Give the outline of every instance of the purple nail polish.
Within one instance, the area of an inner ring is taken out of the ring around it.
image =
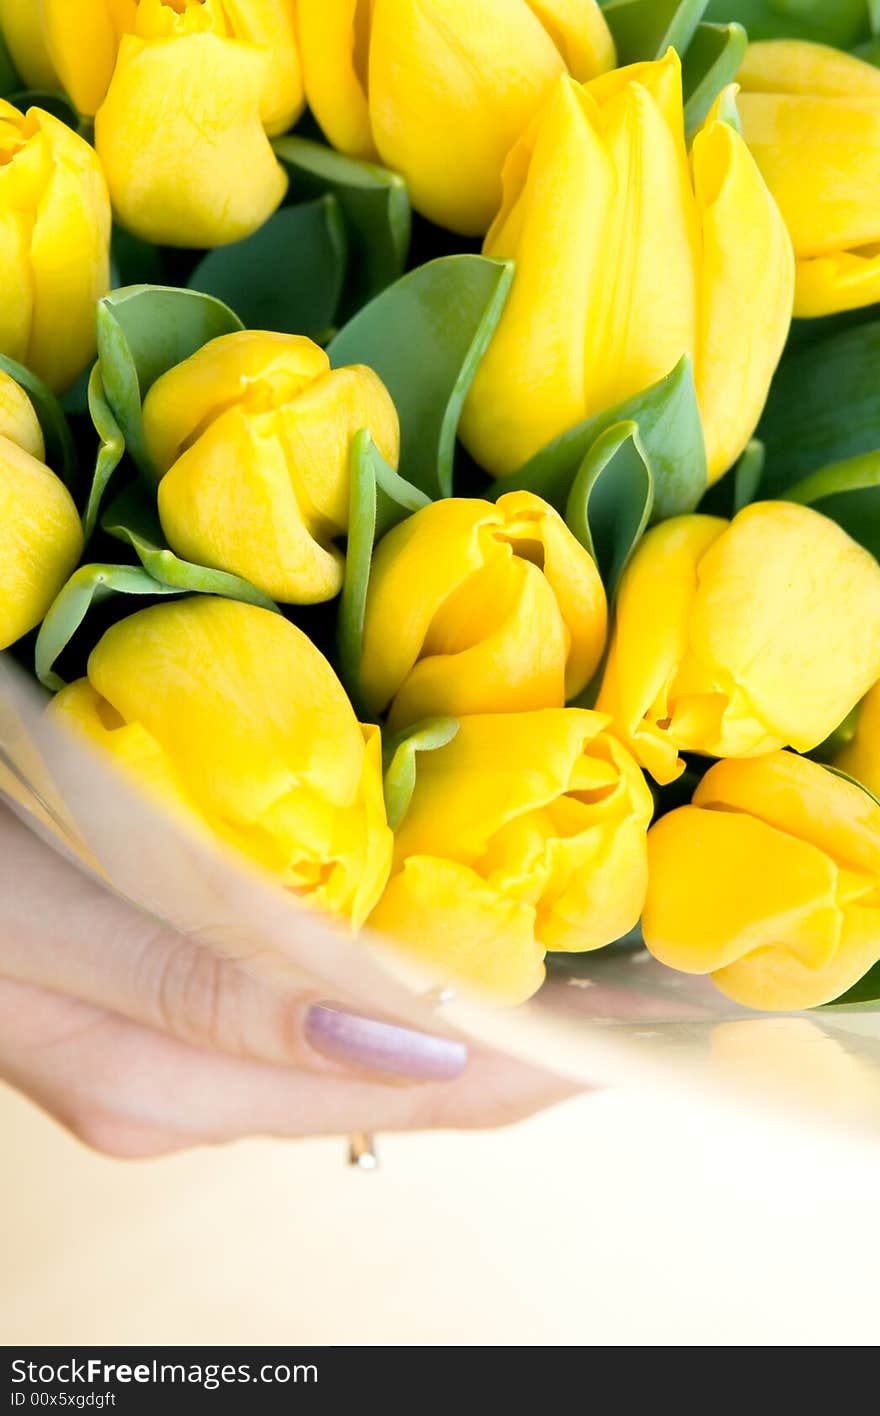
[[[467,1063],[468,1049],[463,1043],[441,1036],[422,1032],[394,1023],[348,1011],[333,1003],[321,1002],[310,1007],[305,1018],[305,1037],[313,1049],[333,1061],[403,1080],[426,1082],[452,1080],[461,1075]]]

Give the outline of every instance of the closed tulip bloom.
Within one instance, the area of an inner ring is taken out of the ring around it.
[[[84,730],[136,779],[164,802],[256,861],[307,903],[360,924],[375,904],[388,877],[392,843],[383,801],[379,730],[361,727],[333,670],[308,638],[279,614],[207,595],[152,606],[121,621],[105,633],[88,660],[88,677],[60,691],[49,709],[54,719]]]
[[[859,707],[853,736],[844,748],[839,751],[833,760],[836,766],[860,782],[876,795],[880,796],[880,684],[876,684],[868,693]]]
[[[0,651],[6,648],[38,624],[77,562],[84,546],[80,519],[69,492],[46,464],[42,432],[30,401],[19,385],[0,369]]]
[[[791,746],[804,753],[821,743],[842,721],[880,675],[880,565],[835,523],[810,508],[781,501],[749,505],[730,522],[700,514],[671,519],[647,533],[622,578],[612,643],[597,706],[614,717],[615,730],[659,783],[669,783],[684,769],[678,753],[688,751],[720,757],[747,757]]]
[[[24,114],[0,99],[0,351],[36,372],[56,392],[68,387],[94,356],[96,347],[95,303],[109,288],[110,207],[104,178],[94,150],[67,126],[37,107]]]
[[[796,256],[795,316],[812,318],[880,301],[880,70],[836,49],[804,41],[782,40],[750,44],[737,80],[743,89],[739,102],[743,134],[787,223]]]
[[[59,79],[49,54],[38,0],[0,0],[0,38],[5,44],[17,72],[28,89],[54,90],[59,87]]]
[[[465,405],[461,434],[472,455],[493,476],[510,473],[557,436],[584,419],[640,391],[669,373],[685,353],[691,356],[712,482],[738,458],[757,424],[790,325],[794,262],[785,226],[749,151],[735,129],[713,111],[686,154],[680,64],[673,49],[663,60],[629,66],[580,86],[567,76],[559,79],[544,110],[510,153],[504,171],[504,203],[483,244],[486,256],[514,259],[516,269],[510,296]]]
[[[788,1010],[812,1007],[834,1000],[857,982],[880,957],[880,807],[861,788],[836,776],[818,764],[788,752],[776,752],[761,758],[718,763],[704,776],[690,805],[669,813],[653,826],[648,836],[649,884],[642,925],[646,945],[660,961],[687,973],[711,974],[723,994],[752,1008]]]
[[[646,886],[646,833],[654,805],[644,778],[629,753],[609,734],[607,717],[585,709],[562,709],[464,718],[448,746],[420,755],[414,797],[396,838],[395,861],[391,880],[369,924],[399,941],[443,976],[459,977],[508,1002],[521,1002],[542,983],[544,950],[581,951],[599,948],[626,933],[638,921]]]
[[[146,441],[157,477],[160,520],[170,547],[185,559],[240,575],[280,603],[313,603],[333,598],[341,589],[344,559],[333,540],[346,534],[349,510],[351,439],[366,427],[386,460],[396,468],[399,450],[399,424],[392,399],[376,374],[364,365],[331,370],[326,353],[306,337],[247,330],[218,337],[158,379],[146,397],[143,414]]]
[[[560,708],[588,684],[603,652],[607,617],[605,594],[593,560],[550,506],[530,492],[507,493],[495,504],[475,499],[446,499],[421,509],[382,538],[374,557],[366,603],[361,684],[366,701],[377,714],[388,710],[392,730],[430,715],[515,712],[539,708]]]
[[[558,76],[568,70],[581,82],[611,68],[616,60],[613,42],[596,0],[433,0],[429,6],[420,0],[298,0],[299,30],[307,98],[330,143],[353,157],[379,159],[405,176],[415,208],[437,223],[467,235],[483,234],[501,203],[500,173],[506,154],[541,104]]]
[[[139,0],[76,0],[35,0],[34,8],[41,15],[44,44],[56,66],[62,84],[81,113],[94,116],[108,91],[123,35],[139,33],[179,33],[176,16],[183,15],[188,7],[200,6],[211,15],[206,24],[220,34],[267,49],[271,58],[261,97],[261,119],[268,133],[284,132],[299,116],[305,103],[296,33],[295,0]]]
[[[220,0],[180,0],[180,5],[157,0],[140,0],[133,33],[123,35],[107,93],[95,117],[95,144],[107,176],[114,211],[124,226],[146,241],[171,245],[213,247],[244,238],[262,225],[281,203],[288,181],[272,150],[263,125],[263,104],[276,67],[271,49],[238,39],[230,33]]]

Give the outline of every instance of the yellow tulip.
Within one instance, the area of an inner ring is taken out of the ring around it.
[[[106,632],[88,659],[88,677],[61,691],[49,708],[53,717],[85,732],[163,803],[242,851],[307,903],[351,920],[357,928],[374,906],[387,880],[393,843],[384,810],[379,729],[361,727],[332,668],[308,638],[280,615],[248,605],[204,595],[154,606],[122,620]]]
[[[834,760],[836,766],[863,784],[876,795],[880,796],[880,682],[869,691],[859,707],[854,735],[844,748],[837,753]]]
[[[281,203],[288,181],[272,150],[263,125],[263,108],[278,68],[271,48],[243,41],[230,32],[221,0],[183,0],[173,6],[161,0],[141,0],[136,13],[135,34],[123,35],[107,93],[95,117],[95,144],[107,176],[113,208],[122,224],[146,241],[173,245],[211,247],[242,239],[258,228]]]
[[[793,252],[782,219],[741,137],[714,109],[694,142],[689,162],[685,147],[680,62],[673,49],[661,61],[631,65],[579,86],[566,76],[557,82],[547,106],[509,155],[504,171],[504,203],[483,244],[486,256],[514,259],[516,271],[509,299],[465,405],[461,436],[477,461],[494,476],[509,473],[558,435],[588,417],[638,392],[668,374],[686,352],[691,355],[712,482],[739,457],[757,423],[790,326],[793,283]]]
[[[880,957],[880,808],[861,788],[838,777],[816,763],[785,751],[762,757],[716,764],[702,779],[691,804],[663,816],[648,833],[649,883],[642,924],[646,945],[659,960],[687,973],[711,974],[719,989],[737,1002],[754,1008],[788,1010],[817,1006],[838,997],[859,980]]]
[[[363,643],[362,690],[370,708],[379,713],[389,709],[392,730],[432,714],[496,713],[560,707],[587,686],[604,649],[607,611],[604,590],[594,562],[554,510],[531,492],[506,493],[495,505],[478,499],[444,499],[420,510],[386,535],[375,552],[367,597]]]
[[[0,35],[6,46],[18,74],[27,88],[54,91],[59,87],[59,78],[50,57],[41,18],[39,0],[0,0]]]
[[[30,108],[26,115],[0,99],[0,350],[36,372],[56,392],[70,385],[94,355],[96,346],[95,302],[109,289],[110,207],[104,178],[94,150],[67,126],[39,108]]]
[[[582,82],[614,66],[614,45],[596,0],[433,0],[429,6],[418,0],[298,0],[299,30],[306,91],[311,108],[331,144],[352,156],[380,160],[405,175],[415,208],[440,225],[471,236],[484,233],[500,205],[502,165],[508,151],[546,97],[555,79],[567,70]]]
[[[110,84],[122,39],[126,34],[173,35],[187,29],[179,23],[188,8],[194,11],[187,24],[266,49],[272,57],[261,93],[260,113],[265,130],[271,134],[283,132],[295,122],[305,105],[296,32],[295,0],[75,0],[35,0],[36,9],[40,12],[45,46],[55,63],[63,86],[80,112],[94,116],[103,101]]]
[[[688,751],[722,757],[750,757],[789,745],[804,753],[821,743],[842,721],[880,675],[880,565],[833,522],[810,508],[783,502],[763,502],[746,507],[730,522],[700,514],[672,519],[653,528],[641,542],[621,582],[614,633],[597,707],[613,716],[616,731],[659,783],[669,783],[684,769],[678,753]]]
[[[836,49],[804,41],[782,40],[750,44],[737,80],[743,89],[739,102],[743,133],[788,226],[796,256],[795,316],[811,318],[880,301],[880,70]]]
[[[306,337],[247,330],[219,337],[159,378],[146,397],[143,414],[147,447],[159,478],[158,503],[162,526],[170,547],[186,559],[243,576],[274,599],[287,603],[312,603],[333,598],[341,589],[344,560],[333,539],[345,535],[348,526],[351,441],[366,426],[386,460],[396,468],[399,451],[399,426],[393,402],[375,372],[361,365],[331,370],[326,353]]]
[[[646,887],[646,833],[653,807],[651,794],[631,755],[607,732],[607,717],[579,708],[462,718],[457,736],[445,747],[420,755],[413,799],[397,835],[392,879],[368,922],[445,975],[461,977],[505,1001],[520,1002],[541,986],[544,950],[581,951],[599,948],[628,932],[638,920]]]
[[[0,651],[6,648],[38,624],[79,559],[83,545],[81,522],[69,492],[46,464],[42,432],[28,397],[7,373],[0,371]]]

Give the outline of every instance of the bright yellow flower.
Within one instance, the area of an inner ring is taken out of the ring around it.
[[[81,113],[95,115],[109,88],[122,38],[127,34],[141,34],[150,38],[165,34],[169,37],[192,28],[209,31],[266,49],[271,57],[261,95],[261,118],[267,133],[282,133],[295,122],[305,105],[296,32],[295,0],[74,0],[35,0],[35,8],[41,13],[44,44],[54,60],[63,85]]]
[[[283,884],[306,902],[348,919],[357,927],[374,906],[387,880],[393,846],[383,801],[379,729],[361,727],[332,668],[306,636],[278,614],[206,595],[152,606],[121,621],[108,630],[90,655],[87,678],[68,686],[52,701],[51,716],[82,729],[167,806],[198,822],[280,878]]]
[[[460,977],[513,1004],[530,996],[542,983],[544,950],[580,951],[596,949],[625,934],[638,921],[646,885],[646,833],[654,805],[644,778],[629,753],[609,734],[607,717],[580,708],[466,717],[448,746],[420,755],[413,801],[397,835],[394,874],[369,924],[401,942],[443,976]]]
[[[0,0],[0,36],[4,40],[16,70],[28,89],[55,91],[59,86],[59,79],[49,54],[40,12],[40,0]]]
[[[422,509],[388,533],[376,549],[368,591],[363,642],[362,690],[370,707],[378,713],[389,709],[392,729],[430,715],[502,712],[561,707],[587,685],[605,648],[606,597],[594,562],[556,512],[538,497],[525,491],[506,494],[495,504],[475,499],[445,499]]]
[[[793,282],[793,252],[782,219],[741,137],[713,111],[695,140],[689,161],[685,147],[680,62],[672,49],[662,61],[632,65],[579,86],[566,76],[559,80],[546,107],[510,154],[504,170],[504,203],[484,243],[485,255],[515,260],[513,287],[491,345],[478,370],[463,414],[462,437],[477,461],[493,475],[509,474],[558,435],[584,419],[640,391],[669,373],[685,353],[691,354],[712,482],[739,456],[757,424],[790,324]]]
[[[806,752],[827,738],[880,675],[880,565],[833,522],[812,509],[791,503],[766,502],[749,505],[730,522],[700,514],[675,518],[653,528],[641,542],[621,582],[615,630],[597,707],[613,716],[616,731],[660,784],[672,781],[684,767],[678,753],[688,751],[723,757],[748,757],[789,745]]]
[[[836,766],[862,783],[874,794],[880,796],[880,683],[877,683],[868,693],[859,707],[854,734],[848,744],[838,752],[834,760]]]
[[[665,815],[648,833],[649,884],[642,924],[646,945],[659,960],[687,973],[710,973],[724,994],[752,1008],[789,1010],[817,1006],[842,995],[880,958],[880,807],[860,788],[836,776],[818,764],[788,752],[776,752],[764,757],[716,764],[702,779],[691,804]]]
[[[443,226],[472,236],[484,233],[502,200],[500,174],[506,154],[547,95],[555,79],[567,69],[581,82],[614,66],[614,44],[596,0],[408,0],[299,0],[299,29],[307,98],[330,143],[353,157],[380,159],[406,177],[415,208]]]
[[[94,355],[96,346],[95,302],[109,289],[110,208],[105,181],[95,151],[67,126],[37,107],[24,114],[0,99],[0,350],[33,370],[56,392],[69,386]]]
[[[5,649],[40,622],[81,555],[83,544],[81,522],[69,492],[45,463],[43,437],[33,409],[27,396],[7,374],[0,370],[0,650]]]
[[[804,41],[782,40],[750,44],[738,80],[743,90],[739,102],[743,133],[788,225],[796,256],[795,316],[811,318],[880,301],[880,70],[836,49]]]
[[[158,500],[161,523],[170,547],[184,558],[243,576],[278,602],[311,603],[330,599],[340,591],[344,561],[333,539],[344,536],[348,527],[351,441],[359,430],[367,427],[384,458],[396,468],[399,450],[399,426],[393,402],[377,375],[363,365],[331,370],[326,353],[306,337],[248,330],[219,337],[161,377],[151,388],[144,403],[144,432],[159,483]]]
[[[264,119],[277,128],[282,98],[277,90],[279,57],[273,48],[239,39],[220,0],[139,0],[134,32],[123,34],[109,86],[95,118],[95,144],[106,173],[114,209],[121,223],[148,242],[208,248],[247,237],[273,213],[286,193],[287,179],[265,134]]]

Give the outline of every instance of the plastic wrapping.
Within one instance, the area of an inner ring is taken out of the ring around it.
[[[235,855],[190,836],[85,744],[60,732],[44,718],[45,697],[7,656],[0,655],[0,792],[29,825],[76,864],[155,917],[286,986],[441,1031],[444,1026],[588,1084],[640,1084],[708,1094],[721,1101],[798,1113],[823,1123],[880,1132],[880,1009],[875,1005],[834,1007],[788,1016],[755,1014],[726,1001],[708,980],[674,973],[653,961],[639,945],[615,947],[567,960],[565,974],[550,966],[546,985],[532,1002],[517,1009],[500,1009],[458,991],[438,992],[445,980],[429,977],[372,933],[355,937],[313,912]]]

